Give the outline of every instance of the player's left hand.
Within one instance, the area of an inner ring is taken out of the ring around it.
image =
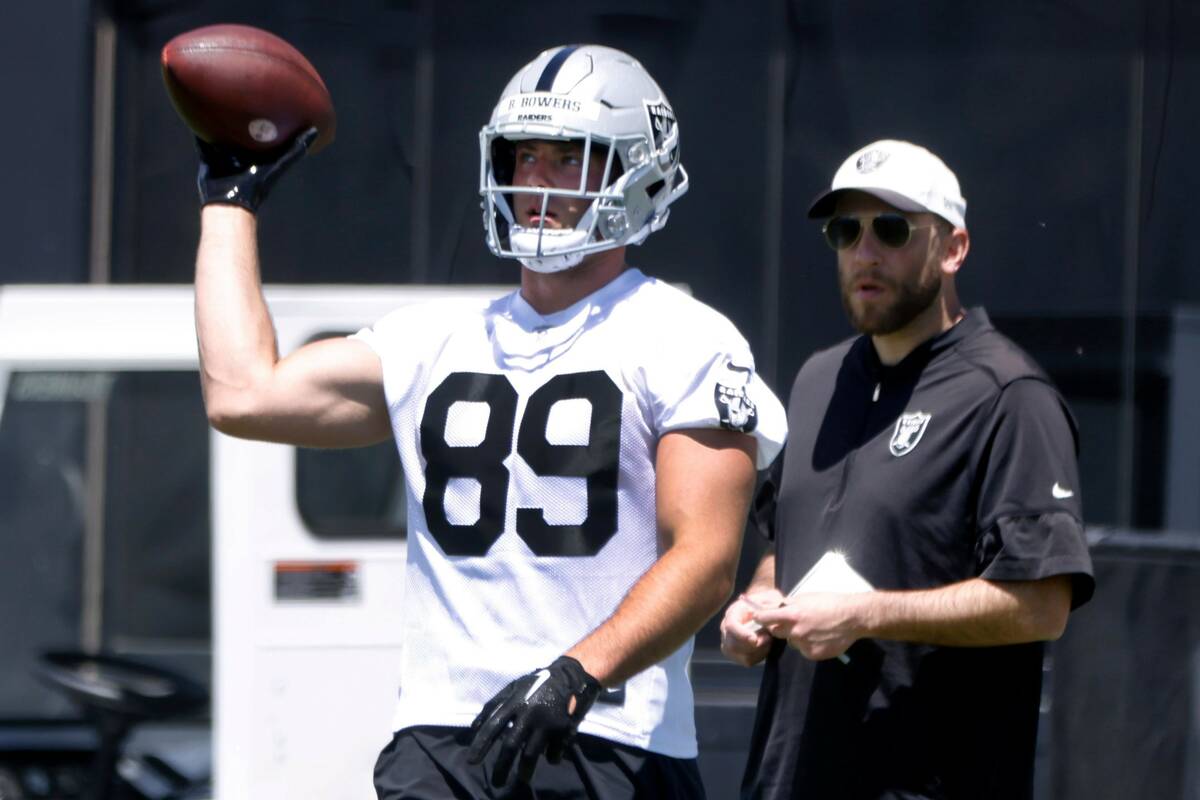
[[[810,660],[824,660],[840,656],[863,635],[863,627],[859,620],[863,598],[872,593],[803,593],[788,599],[784,605],[774,608],[763,608],[754,612],[753,619],[760,624],[774,637],[784,639]]]
[[[585,670],[576,659],[561,655],[551,664],[511,682],[486,704],[472,723],[473,738],[468,754],[468,762],[479,765],[496,740],[500,739],[500,748],[491,779],[495,787],[507,783],[514,760],[518,759],[517,778],[527,784],[532,777],[539,757],[544,753],[549,763],[558,763],[584,717],[601,691],[601,684]]]

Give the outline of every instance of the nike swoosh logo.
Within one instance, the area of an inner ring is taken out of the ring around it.
[[[1051,490],[1054,498],[1059,499],[1067,499],[1074,496],[1073,490],[1063,487],[1057,482],[1055,482]]]
[[[541,669],[536,674],[535,680],[525,695],[524,700],[527,701],[533,696],[550,677],[550,672],[546,669]]]

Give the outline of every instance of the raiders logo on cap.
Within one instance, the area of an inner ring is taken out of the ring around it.
[[[874,171],[880,168],[888,159],[890,154],[887,151],[875,149],[867,152],[860,156],[856,162],[856,168],[859,173],[866,174]]]

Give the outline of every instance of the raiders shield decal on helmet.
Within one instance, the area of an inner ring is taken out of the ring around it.
[[[898,419],[893,434],[889,443],[889,449],[893,456],[899,457],[907,454],[915,448],[921,439],[931,418],[930,414],[918,411],[917,412],[902,414]]]
[[[655,152],[661,152],[670,138],[676,124],[676,118],[672,108],[665,102],[652,103],[648,101],[644,102],[653,137],[653,147]],[[672,148],[670,154],[671,162],[677,161],[678,148]]]
[[[714,398],[720,423],[724,428],[745,433],[753,432],[757,424],[757,412],[755,404],[750,400],[746,388],[752,374],[752,369],[735,365],[731,361],[726,363],[726,369],[731,373],[728,384],[719,381],[715,384]]]

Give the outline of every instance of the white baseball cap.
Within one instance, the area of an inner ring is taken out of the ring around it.
[[[807,217],[820,218],[833,216],[838,193],[849,190],[862,191],[877,197],[898,209],[911,212],[930,212],[943,218],[956,227],[965,228],[966,201],[962,196],[957,178],[941,159],[923,147],[900,140],[881,140],[872,143],[855,152],[840,167],[834,177],[830,189],[819,196],[810,207]]]

